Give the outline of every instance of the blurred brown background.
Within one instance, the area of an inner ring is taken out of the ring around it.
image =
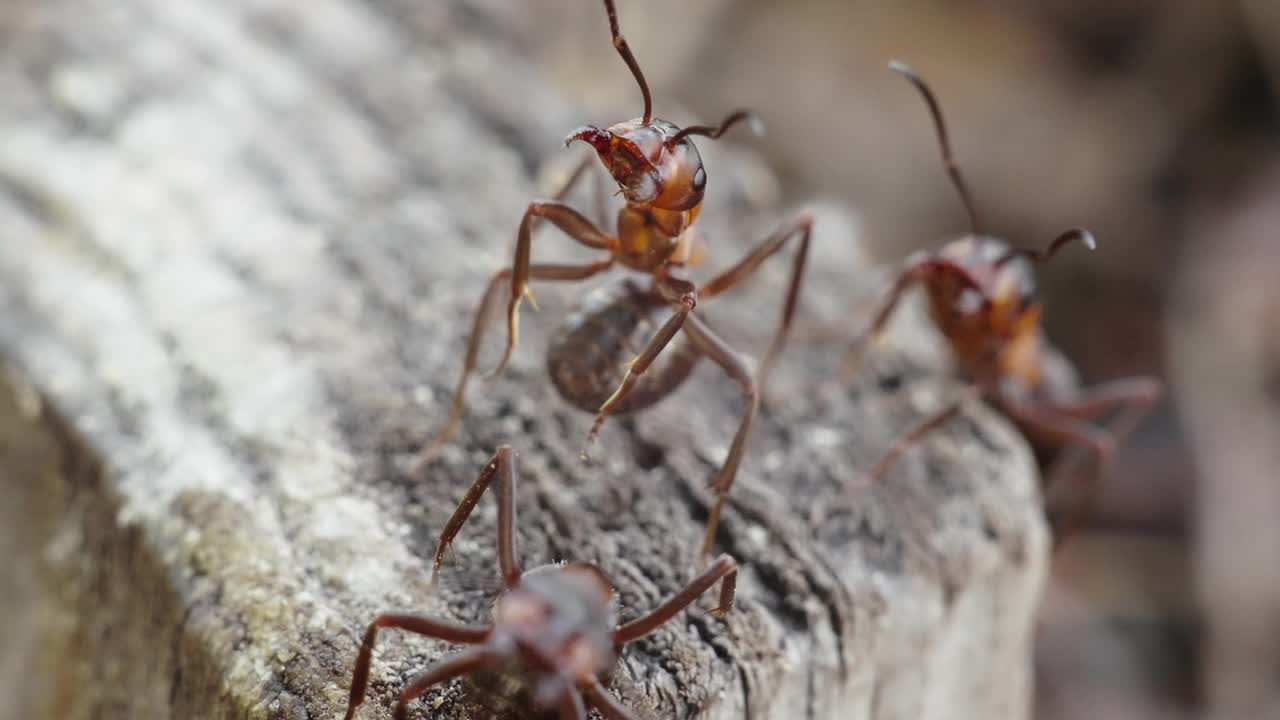
[[[1038,247],[1073,224],[1090,228],[1101,241],[1098,252],[1068,251],[1040,272],[1050,334],[1089,382],[1151,372],[1171,384],[1170,396],[1120,452],[1091,528],[1059,556],[1045,606],[1039,653],[1039,718],[1280,717],[1280,358],[1280,131],[1276,101],[1280,80],[1280,4],[1272,0],[1023,0],[701,0],[620,0],[622,25],[654,89],[657,114],[681,124],[716,121],[732,108],[754,107],[769,124],[766,138],[749,140],[781,174],[787,201],[834,196],[859,210],[878,260],[888,263],[966,230],[963,208],[946,179],[931,126],[919,96],[885,66],[892,57],[908,61],[934,86],[948,120],[953,142],[987,230],[1020,246]],[[514,31],[570,98],[589,110],[583,121],[602,125],[639,114],[639,93],[609,43],[602,10],[590,0],[541,0]]]

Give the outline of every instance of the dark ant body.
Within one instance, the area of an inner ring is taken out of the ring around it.
[[[1014,248],[981,232],[973,202],[952,156],[940,107],[928,85],[907,65],[894,61],[889,67],[906,77],[921,93],[931,112],[948,172],[961,197],[970,220],[972,232],[945,244],[938,252],[918,254],[908,260],[867,331],[853,341],[846,363],[846,380],[852,376],[868,340],[883,329],[904,292],[917,283],[926,291],[929,315],[948,342],[961,374],[971,384],[963,396],[901,435],[868,475],[873,480],[883,477],[902,454],[922,438],[958,414],[965,401],[974,396],[985,398],[1018,425],[1048,469],[1049,487],[1068,466],[1061,451],[1076,446],[1091,454],[1094,464],[1087,491],[1093,491],[1118,442],[1136,426],[1162,394],[1162,385],[1152,377],[1125,378],[1082,390],[1055,383],[1046,370],[1050,350],[1041,327],[1042,308],[1035,294],[1033,263],[1050,259],[1062,246],[1077,240],[1093,250],[1096,241],[1086,229],[1072,228],[1055,239],[1044,252]],[[1051,517],[1058,543],[1074,528],[1083,509],[1068,512],[1063,522]],[[1116,415],[1109,427],[1093,424],[1109,414]]]
[[[473,647],[439,661],[400,692],[393,716],[398,720],[407,718],[408,704],[434,686],[460,676],[487,671],[512,672],[531,681],[532,703],[540,709],[558,711],[560,720],[586,720],[584,698],[611,720],[634,720],[634,715],[609,694],[599,679],[613,669],[623,645],[650,634],[698,599],[710,587],[723,578],[716,615],[727,613],[734,603],[737,565],[730,555],[721,555],[700,575],[649,613],[623,624],[617,622],[618,608],[610,581],[597,566],[586,563],[558,563],[522,570],[515,544],[515,457],[510,447],[502,446],[484,468],[442,531],[434,561],[432,583],[436,581],[446,550],[496,475],[499,479],[497,551],[504,590],[495,603],[493,623],[481,627],[418,615],[382,613],[368,625],[355,665],[345,720],[351,720],[365,696],[373,647],[379,628],[394,628]]]
[[[518,308],[523,297],[531,295],[529,281],[581,282],[619,265],[642,275],[625,279],[591,296],[586,306],[566,320],[547,354],[547,367],[558,391],[570,404],[597,414],[588,437],[592,440],[608,415],[641,409],[671,394],[689,374],[698,357],[707,356],[740,385],[747,402],[727,456],[716,477],[717,500],[709,514],[701,556],[709,554],[724,503],[736,475],[759,401],[760,387],[783,346],[792,320],[807,255],[812,219],[806,214],[784,225],[733,266],[699,288],[673,273],[697,260],[696,238],[689,230],[700,212],[707,176],[691,136],[720,137],[731,125],[755,119],[748,111],[733,112],[718,126],[691,126],[683,129],[653,116],[649,88],[619,28],[613,0],[604,0],[615,47],[632,72],[644,96],[644,116],[603,129],[587,125],[572,132],[565,142],[581,141],[590,144],[626,199],[617,216],[616,233],[611,234],[573,208],[558,201],[530,203],[519,227],[513,266],[494,273],[476,311],[463,366],[446,425],[422,452],[419,468],[456,430],[463,414],[465,388],[474,369],[486,319],[504,284],[509,287],[506,348],[494,374],[503,371],[518,341]],[[694,311],[695,305],[739,285],[794,237],[799,243],[779,326],[757,374]],[[583,265],[533,264],[530,259],[532,225],[543,217],[581,245],[608,253],[600,261]],[[562,197],[586,173],[589,157],[554,197]],[[678,346],[662,353],[674,341]]]

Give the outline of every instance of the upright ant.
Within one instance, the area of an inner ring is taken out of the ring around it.
[[[846,358],[845,379],[851,379],[869,339],[883,330],[904,292],[917,283],[925,288],[930,316],[949,343],[961,373],[971,386],[960,397],[900,436],[869,473],[870,480],[882,478],[906,450],[959,413],[963,404],[974,395],[988,400],[1018,425],[1044,461],[1054,457],[1059,464],[1048,474],[1050,486],[1066,465],[1067,457],[1055,457],[1068,447],[1081,447],[1095,460],[1087,489],[1093,491],[1118,442],[1136,426],[1162,394],[1162,384],[1150,377],[1135,377],[1112,381],[1086,390],[1055,386],[1045,370],[1049,350],[1041,327],[1041,307],[1035,295],[1033,264],[1049,260],[1063,245],[1078,241],[1093,250],[1096,241],[1086,229],[1072,228],[1059,236],[1043,251],[1015,249],[981,231],[974,204],[952,155],[940,106],[930,88],[908,65],[895,61],[889,66],[917,87],[932,114],[946,168],[968,214],[971,232],[945,244],[938,252],[918,254],[909,258],[868,330],[855,339]],[[1073,529],[1083,508],[1076,508],[1059,524],[1057,518],[1050,517],[1059,543]],[[1110,428],[1089,423],[1113,412],[1116,416]]]
[[[499,479],[497,551],[504,590],[495,603],[493,623],[480,626],[413,614],[381,613],[367,627],[355,666],[345,720],[351,720],[365,696],[373,648],[379,628],[394,628],[473,647],[441,660],[414,679],[401,691],[393,714],[397,720],[406,718],[409,704],[432,687],[456,677],[486,670],[517,673],[529,683],[533,704],[542,709],[558,709],[560,720],[586,720],[584,698],[612,720],[634,720],[634,715],[605,690],[599,677],[608,674],[616,663],[622,646],[655,631],[700,597],[709,588],[723,578],[716,615],[727,613],[734,603],[737,566],[733,558],[724,553],[688,585],[647,614],[625,623],[617,624],[618,607],[610,581],[597,566],[587,563],[555,563],[522,570],[515,545],[515,456],[508,445],[498,449],[460,503],[442,533],[435,556],[432,583],[436,581],[446,550],[496,475]]]
[[[562,325],[547,351],[547,367],[558,393],[573,405],[596,414],[588,438],[593,440],[608,415],[642,410],[670,394],[686,379],[700,357],[707,356],[740,385],[747,401],[725,461],[713,481],[719,496],[710,513],[700,555],[705,558],[713,543],[722,508],[734,481],[759,402],[759,389],[783,346],[792,320],[808,251],[812,219],[807,213],[781,227],[741,260],[700,288],[673,273],[699,259],[690,227],[700,212],[707,177],[692,136],[718,138],[735,124],[755,117],[744,110],[729,114],[718,127],[696,125],[681,129],[652,115],[651,93],[637,62],[620,31],[613,0],[605,0],[614,46],[635,77],[644,98],[643,116],[602,129],[587,125],[569,134],[565,145],[582,140],[594,149],[625,197],[613,235],[568,205],[555,201],[530,203],[519,226],[513,267],[499,270],[491,278],[476,311],[461,372],[446,425],[424,449],[418,468],[450,438],[461,422],[466,385],[476,367],[478,351],[490,309],[504,283],[509,282],[506,347],[493,376],[503,371],[518,341],[518,307],[525,296],[532,298],[530,280],[580,282],[620,265],[637,273],[596,290]],[[739,285],[795,236],[800,239],[779,326],[755,378],[747,363],[694,312],[695,305]],[[535,218],[545,218],[579,244],[608,253],[601,260],[585,265],[539,264],[530,262],[531,231]],[[589,157],[554,196],[562,197],[585,172]]]

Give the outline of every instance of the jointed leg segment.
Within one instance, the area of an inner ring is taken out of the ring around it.
[[[898,304],[907,291],[915,284],[940,275],[950,276],[957,282],[979,292],[981,288],[973,277],[964,269],[951,261],[930,257],[909,260],[905,269],[901,271],[868,328],[854,338],[847,350],[840,379],[846,383],[851,382],[859,371],[867,345],[883,331]]]
[[[377,616],[366,630],[354,670],[345,720],[351,720],[357,707],[364,702],[372,653],[379,628],[395,628],[422,635],[460,644],[478,644],[484,642],[492,627],[486,626],[472,626],[445,620],[410,614],[383,613]],[[457,672],[434,681],[439,682],[468,671],[465,667]],[[407,701],[403,694],[397,709],[399,715],[402,711],[402,707]],[[436,667],[437,671],[450,666],[446,663]],[[423,692],[428,685],[417,692],[413,697]]]
[[[628,366],[627,371],[619,386],[598,410],[588,436],[589,441],[594,440],[606,418],[621,406],[643,374],[690,317],[697,300],[693,294],[687,293],[681,297],[674,313],[655,334],[643,350]]]
[[[500,487],[497,540],[499,565],[505,586],[509,589],[518,584],[523,573],[515,545],[515,484],[514,453],[510,447],[505,445],[500,447],[483,469],[447,523],[441,535],[435,555],[431,583],[435,584],[447,549],[487,489],[495,476],[499,477]]]
[[[469,381],[476,368],[480,346],[493,304],[504,281],[514,276],[512,270],[508,268],[497,272],[492,276],[476,310],[468,340],[463,366],[453,394],[449,415],[444,427],[428,443],[419,456],[411,473],[416,475],[439,451],[458,429],[465,407],[465,392]],[[527,267],[527,278],[532,280],[574,282],[584,280],[608,270],[612,265],[611,258],[586,265],[538,264]],[[491,374],[496,374],[502,370],[515,346],[518,334],[518,325],[509,322],[508,329],[509,333],[508,342],[502,362]]]
[[[401,692],[395,707],[393,717],[397,720],[406,720],[408,716],[408,705],[433,686],[457,677],[495,666],[502,662],[502,656],[490,648],[479,647],[469,649],[442,659],[430,668],[412,680]]]
[[[599,710],[602,716],[607,720],[635,720],[634,716],[624,707],[594,678],[589,678],[581,689],[590,703]]]
[[[792,263],[792,270],[778,327],[756,375],[757,383],[761,388],[765,387],[767,377],[784,345],[797,307],[800,287],[806,265],[813,220],[811,215],[804,213],[777,230],[736,264],[703,286],[698,292],[698,299],[704,300],[715,296],[740,284],[754,273],[764,261],[778,252],[793,238],[798,238],[799,246]]]
[[[1078,418],[1060,411],[1055,407],[1026,407],[1005,403],[1006,411],[1024,430],[1044,445],[1087,452],[1092,462],[1082,500],[1072,504],[1062,514],[1049,507],[1049,521],[1055,544],[1059,545],[1078,528],[1092,505],[1095,492],[1103,471],[1114,453],[1116,441],[1110,432],[1093,426]],[[1058,484],[1056,478],[1076,466],[1069,456],[1062,456],[1051,470],[1045,490]]]
[[[731,556],[722,553],[709,568],[693,580],[683,589],[643,616],[619,626],[614,632],[614,641],[617,646],[633,641],[651,633],[694,602],[708,589],[718,581],[724,579],[721,589],[719,607],[714,611],[718,614],[726,613],[732,608],[736,586],[737,564]]]
[[[714,482],[717,498],[709,516],[700,556],[705,558],[713,545],[721,513],[741,462],[752,423],[759,406],[759,393],[751,371],[734,351],[695,315],[690,315],[685,326],[687,336],[700,351],[718,365],[743,388],[747,403],[727,456]]]

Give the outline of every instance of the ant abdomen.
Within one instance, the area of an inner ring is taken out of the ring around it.
[[[625,375],[628,361],[636,356],[653,334],[673,313],[670,304],[655,291],[648,280],[628,277],[593,290],[566,319],[547,347],[547,369],[559,394],[573,406],[594,413],[613,393]],[[630,394],[615,413],[636,411],[650,406],[667,396],[688,377],[701,355],[684,334],[675,335],[665,350],[639,379]]]

